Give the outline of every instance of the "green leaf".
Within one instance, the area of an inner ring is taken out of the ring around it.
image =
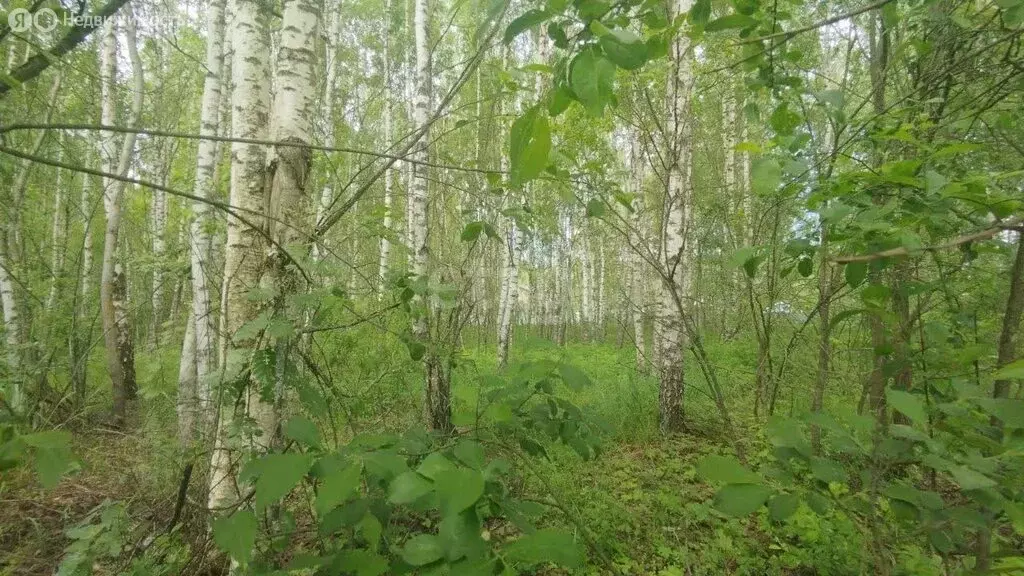
[[[214,520],[212,527],[213,538],[219,549],[223,550],[233,559],[241,563],[247,563],[251,557],[258,528],[256,517],[251,510],[243,509],[229,516],[218,518]]]
[[[799,273],[804,277],[808,277],[812,274],[813,270],[813,261],[809,258],[803,258],[799,260],[797,268]]]
[[[974,490],[988,488],[995,486],[996,482],[982,474],[970,468],[963,466],[955,466],[950,469],[954,479],[960,486],[964,490]]]
[[[407,563],[413,566],[422,566],[433,562],[440,559],[444,556],[444,551],[437,537],[433,535],[425,534],[420,534],[410,539],[401,550],[400,554],[402,559]]]
[[[485,553],[486,545],[481,536],[481,528],[480,521],[475,511],[471,509],[460,513],[444,517],[438,526],[438,537],[449,562],[468,556],[472,558],[481,556]]]
[[[606,211],[606,207],[603,201],[597,198],[589,200],[586,206],[586,216],[589,218],[593,217],[598,218],[602,217]]]
[[[471,222],[466,225],[461,235],[461,240],[465,242],[471,242],[476,241],[484,229],[483,222],[475,221],[477,222]]]
[[[810,464],[810,469],[815,478],[826,483],[835,482],[847,482],[847,475],[845,469],[839,464],[825,458],[815,457]]]
[[[794,494],[779,494],[771,499],[768,504],[769,514],[772,520],[777,521],[782,521],[794,514],[799,506],[800,500],[798,496]]]
[[[604,107],[611,101],[615,74],[615,65],[597,50],[592,48],[581,51],[570,63],[569,81],[570,87],[576,97],[584,106],[590,115],[596,117],[603,115]]]
[[[751,171],[751,187],[755,194],[760,195],[768,195],[775,191],[780,184],[782,173],[779,163],[771,159],[758,159],[754,164]]]
[[[711,0],[696,0],[689,12],[689,19],[694,25],[701,26],[707,24],[711,13]]]
[[[503,40],[505,44],[511,43],[518,35],[527,30],[542,23],[551,17],[551,14],[545,10],[531,9],[511,22],[504,33]]]
[[[410,339],[406,343],[410,355],[410,359],[414,361],[419,361],[424,357],[426,350],[425,345],[415,340]]]
[[[762,482],[760,477],[746,468],[734,457],[715,455],[709,455],[700,460],[697,466],[697,472],[704,480],[728,484],[757,483]]]
[[[925,406],[919,395],[890,388],[886,390],[886,397],[888,405],[903,414],[918,424],[927,424],[928,421]]]
[[[387,573],[389,569],[389,565],[387,560],[372,550],[360,549],[347,549],[339,553],[336,557],[340,566],[344,567],[345,573],[353,573],[357,576],[380,576]]]
[[[717,492],[714,499],[715,508],[725,514],[736,517],[748,515],[761,507],[772,493],[771,489],[765,486],[757,484],[729,484]]]
[[[997,398],[974,398],[973,400],[987,413],[997,418],[1008,428],[1024,428],[1024,400],[1017,399]]]
[[[353,497],[359,493],[360,483],[362,472],[362,463],[356,462],[345,467],[328,473],[323,479],[318,489],[315,503],[315,507],[318,514],[322,515]]]
[[[563,363],[559,365],[559,373],[563,381],[571,388],[578,391],[583,389],[592,385],[591,381],[585,373],[572,365]]]
[[[532,107],[513,123],[510,133],[510,163],[511,181],[513,185],[519,186],[537,177],[547,164],[551,146],[550,130],[548,120],[545,116],[541,115],[537,107]]]
[[[1024,379],[1024,359],[1020,359],[1004,366],[998,369],[991,377],[995,380]]]
[[[615,29],[600,37],[600,43],[608,59],[621,68],[632,70],[640,68],[647,60],[647,46],[641,38],[629,30]]]
[[[389,486],[388,495],[388,499],[391,503],[398,504],[409,504],[428,494],[434,490],[434,484],[422,477],[419,473],[410,471],[402,474],[396,477]]]
[[[856,288],[865,280],[867,273],[867,262],[849,262],[844,267],[844,276],[847,284],[852,288]]]
[[[563,85],[559,85],[549,93],[548,112],[551,117],[556,117],[566,110],[570,104],[572,99],[572,94],[567,87]]]
[[[504,556],[509,561],[530,565],[546,562],[551,562],[569,568],[577,568],[582,567],[585,557],[581,548],[575,541],[571,535],[564,531],[552,528],[546,528],[524,536],[512,542],[505,547]]]
[[[470,467],[478,470],[483,468],[485,464],[485,455],[484,450],[480,443],[472,440],[462,439],[455,447],[453,452],[456,458],[464,464]]]
[[[705,27],[705,32],[713,32],[735,28],[745,28],[753,26],[757,24],[758,20],[750,16],[737,13],[734,13],[709,22]]]
[[[378,478],[386,481],[408,471],[408,467],[403,457],[392,451],[387,451],[380,450],[363,454],[362,459],[367,472]]]
[[[774,110],[769,120],[771,126],[774,131],[780,135],[785,136],[791,135],[801,120],[800,116],[789,109],[787,103],[783,102]]]
[[[429,479],[436,481],[438,475],[443,472],[457,468],[449,459],[437,452],[433,452],[426,457],[417,469],[419,474]]]
[[[49,489],[55,487],[61,479],[74,465],[70,447],[71,435],[63,431],[52,430],[28,434],[18,437],[23,443],[33,449],[33,461],[37,476],[44,488]]]
[[[320,441],[318,429],[314,423],[308,418],[302,415],[295,415],[286,422],[283,428],[283,433],[286,438],[307,446],[314,447],[320,447]]]
[[[258,512],[286,496],[302,479],[308,471],[312,463],[309,455],[296,453],[268,454],[256,462],[258,478],[255,487],[254,506]]]
[[[757,270],[760,264],[765,258],[763,255],[759,255],[750,258],[743,263],[743,267],[747,277],[752,279],[755,278]]]
[[[442,512],[445,516],[456,514],[474,505],[484,493],[485,483],[483,477],[479,471],[470,469],[458,468],[439,472],[435,480],[436,491],[440,497]]]

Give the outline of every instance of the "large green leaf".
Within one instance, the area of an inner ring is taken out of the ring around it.
[[[444,556],[444,551],[437,537],[433,535],[425,534],[420,534],[410,539],[401,550],[401,557],[407,563],[413,566],[422,566],[433,562],[440,559]]]
[[[770,500],[768,504],[769,513],[772,520],[779,521],[784,520],[796,512],[799,506],[800,500],[798,496],[794,494],[784,494],[777,495]]]
[[[995,398],[975,398],[974,400],[984,411],[1000,420],[1004,426],[1011,428],[1024,428],[1024,400],[1017,399]]]
[[[648,51],[646,43],[641,38],[631,31],[622,29],[614,29],[600,37],[600,43],[608,59],[618,66],[628,70],[640,69],[647,60]]]
[[[67,432],[55,430],[50,430],[19,436],[19,440],[32,448],[33,461],[37,476],[41,484],[48,489],[57,485],[64,474],[68,472],[74,465],[70,447],[71,435]]]
[[[484,479],[479,471],[465,468],[456,468],[439,472],[435,479],[436,491],[440,497],[442,512],[446,516],[456,514],[474,505],[484,493],[485,484]]]
[[[220,549],[227,553],[231,558],[241,563],[245,563],[251,558],[258,527],[256,517],[251,510],[243,509],[231,515],[215,519],[212,525],[212,532],[214,541]]]
[[[482,556],[486,549],[486,544],[481,537],[481,527],[479,519],[475,511],[471,509],[444,517],[438,526],[438,538],[445,552],[447,559],[451,562],[467,556],[472,558]]]
[[[442,472],[457,468],[448,458],[437,452],[432,452],[421,463],[417,469],[418,473],[431,480],[436,480],[438,475]]]
[[[851,288],[856,288],[863,282],[867,274],[867,264],[864,262],[849,262],[844,267],[844,276],[847,283]]]
[[[362,471],[362,465],[360,461],[326,474],[318,489],[315,506],[318,514],[322,515],[358,494],[359,490]]]
[[[505,558],[510,561],[527,565],[532,565],[544,562],[550,562],[570,568],[577,568],[582,566],[585,559],[583,551],[570,534],[561,530],[550,528],[546,528],[524,536],[507,545],[504,551]]]
[[[753,484],[762,482],[760,477],[746,468],[736,459],[730,456],[710,455],[701,459],[697,466],[697,472],[704,480],[729,484],[749,483]]]
[[[357,576],[380,576],[387,573],[389,569],[387,560],[374,551],[363,549],[348,549],[339,553],[337,557],[337,566],[345,571],[346,574],[353,573]]]
[[[996,482],[979,472],[965,466],[956,466],[951,468],[950,472],[952,473],[954,479],[960,486],[964,490],[974,490],[988,488],[995,486]]]
[[[1021,359],[1008,364],[998,369],[992,376],[994,380],[1024,379],[1024,359]]]
[[[750,16],[738,13],[734,13],[709,22],[705,27],[705,32],[712,32],[735,28],[746,28],[757,24],[758,20]]]
[[[588,376],[584,372],[572,365],[563,363],[559,365],[559,373],[563,381],[571,388],[578,391],[590,386],[592,383]]]
[[[920,396],[910,393],[890,388],[886,390],[886,397],[888,405],[903,414],[918,424],[926,424],[928,420],[925,406]]]
[[[551,17],[551,13],[544,10],[531,9],[511,22],[505,31],[503,38],[504,44],[509,44],[516,36],[529,29],[542,23]]]
[[[302,415],[295,415],[288,420],[283,427],[283,433],[286,438],[293,440],[307,446],[316,448],[320,446],[320,441],[319,432],[315,424],[308,418]]]
[[[570,62],[569,83],[574,94],[592,116],[602,116],[605,106],[611,101],[615,74],[615,65],[594,48],[590,48],[582,51]]]
[[[551,148],[551,138],[548,120],[540,111],[538,107],[532,107],[513,123],[510,133],[510,163],[511,181],[513,185],[519,186],[537,177],[543,170],[547,164]]]
[[[714,499],[715,508],[727,515],[740,517],[747,515],[757,510],[771,496],[772,490],[766,486],[755,484],[729,484],[717,492]]]
[[[410,471],[402,474],[396,477],[389,486],[388,495],[389,501],[395,504],[410,504],[434,490],[434,485],[428,480],[422,477],[419,473]]]
[[[255,471],[258,476],[255,487],[254,506],[259,511],[278,501],[288,494],[305,476],[311,465],[311,457],[305,454],[293,453],[270,454],[260,459],[256,464]]]

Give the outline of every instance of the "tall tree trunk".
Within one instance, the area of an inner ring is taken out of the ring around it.
[[[233,142],[231,146],[231,180],[230,203],[241,217],[229,216],[224,276],[224,331],[228,335],[224,370],[228,373],[240,373],[244,370],[245,353],[255,342],[232,339],[237,330],[259,313],[258,305],[247,297],[248,293],[259,286],[261,273],[266,261],[266,247],[263,232],[254,227],[256,215],[266,210],[266,151],[263,145]],[[233,138],[267,139],[270,110],[269,36],[263,8],[259,0],[231,0],[233,65],[231,132]],[[233,447],[238,447],[229,436],[235,417],[235,408],[226,406],[221,411],[216,428],[215,444],[211,459],[211,481],[208,507],[218,512],[234,503],[238,496],[234,476]],[[243,398],[245,412],[258,419],[260,429],[267,429],[266,415],[273,413],[272,407],[261,400],[258,391]],[[251,442],[256,448],[269,446],[269,438],[254,438]],[[214,400],[214,406],[221,406],[220,400]]]
[[[387,168],[384,174],[384,192],[383,205],[384,211],[379,250],[379,271],[378,297],[383,298],[390,270],[391,246],[390,238],[392,223],[393,187],[394,173],[392,168]],[[384,44],[382,57],[384,65],[383,82],[384,114],[383,125],[383,136],[382,140],[386,145],[390,145],[392,136],[393,110],[391,77],[392,73],[391,53],[392,35],[391,31],[392,17],[392,0],[385,0],[384,7]]]
[[[413,158],[420,163],[414,164],[411,195],[410,248],[412,252],[411,272],[415,278],[424,279],[429,278],[428,259],[428,168],[423,164],[429,160],[429,133],[424,133],[414,147]],[[427,125],[431,99],[431,59],[429,43],[429,17],[427,0],[414,0],[414,24],[416,67],[415,74],[416,83],[413,101],[413,129],[422,129]],[[425,414],[429,429],[447,434],[452,428],[448,374],[443,362],[436,351],[430,350],[425,357],[426,373]],[[427,318],[431,315],[426,311],[413,325],[414,335],[424,343],[429,337]],[[422,302],[427,309],[432,305],[428,302]]]
[[[63,170],[57,168],[52,213],[50,247],[50,273],[49,290],[45,306],[46,313],[51,313],[55,303],[63,264],[61,240],[62,221],[61,216],[63,212],[64,194],[62,178]],[[58,138],[58,160],[63,158],[63,133],[59,133]]]
[[[126,404],[135,389],[134,374],[134,352],[131,345],[132,334],[129,328],[126,302],[127,281],[117,255],[120,227],[124,181],[106,177],[104,184],[104,202],[107,222],[105,233],[101,280],[101,310],[108,369],[111,378],[113,403],[112,416],[115,427],[123,425],[126,413]],[[105,25],[101,71],[101,82],[103,87],[102,106],[102,122],[107,125],[116,124],[115,115],[114,89],[116,77],[116,24],[112,18]],[[144,88],[142,65],[136,47],[134,19],[129,9],[125,31],[127,46],[134,73],[133,99],[128,126],[136,126],[140,117]],[[115,137],[106,138],[104,142],[104,159],[106,171],[122,176],[127,174],[134,151],[136,134],[126,134],[115,166]]]
[[[22,348],[24,341],[25,326],[22,325],[14,276],[15,262],[21,240],[20,236],[21,222],[20,217],[24,204],[29,175],[33,164],[27,159],[19,162],[14,178],[10,197],[14,208],[5,212],[6,217],[1,221],[0,238],[0,306],[3,312],[6,349],[10,380],[8,396],[8,402],[15,412],[19,412],[26,408],[25,404],[26,400],[22,384]],[[44,121],[48,123],[56,104],[63,76],[58,72],[54,77],[48,96],[48,106]],[[32,142],[31,155],[38,155],[46,135],[46,130],[40,130]]]
[[[669,134],[667,150],[668,166],[662,229],[662,249],[664,272],[661,289],[658,327],[660,368],[659,413],[660,430],[664,433],[678,431],[683,427],[684,353],[686,342],[684,322],[687,274],[685,233],[689,183],[687,179],[691,129],[692,56],[689,37],[681,31],[673,41],[671,52],[671,69],[668,81],[668,130]],[[692,4],[691,0],[674,0],[671,11],[673,18],[688,12]]]
[[[632,245],[626,254],[630,282],[629,289],[630,310],[633,323],[634,342],[636,349],[636,360],[638,373],[645,374],[649,373],[649,363],[645,340],[645,315],[647,307],[646,298],[646,283],[644,273],[644,263],[641,255],[647,248],[643,225],[645,164],[637,136],[634,132],[630,140],[630,190],[634,196],[633,203],[634,208],[630,217],[631,228],[628,240]]]
[[[1024,232],[1017,230],[1017,244],[1014,262],[1010,274],[1010,287],[1003,319],[998,348],[997,367],[1004,367],[1016,360],[1017,350],[1017,338],[1024,309]],[[994,382],[993,398],[1009,398],[1011,381],[1007,379],[999,379]],[[993,417],[993,424],[997,424],[998,420]]]
[[[338,51],[341,38],[341,27],[340,6],[336,6],[332,13],[326,49],[326,70],[323,99],[324,145],[330,147],[335,146],[334,111],[335,92],[338,67]],[[328,179],[323,185],[318,202],[316,216],[317,224],[323,219],[329,210],[334,199],[333,175],[329,175]],[[320,239],[312,248],[312,255],[315,260],[321,260],[325,253],[324,240]]]
[[[212,267],[212,220],[208,203],[197,199],[192,206],[192,220],[190,224],[190,254],[192,305],[185,334],[179,381],[179,437],[185,443],[191,442],[196,436],[195,426],[199,425],[203,434],[210,434],[215,412],[211,408],[211,380],[215,372],[214,336],[210,271]],[[218,134],[223,81],[222,75],[225,70],[224,59],[225,0],[210,0],[205,17],[209,27],[206,50],[206,70],[200,116],[200,136],[214,136]],[[193,193],[197,198],[209,200],[216,198],[215,168],[218,163],[218,144],[211,140],[200,140],[198,145],[196,175]],[[193,358],[184,357],[189,350]],[[193,367],[188,370],[183,369],[190,363]]]
[[[83,402],[86,393],[88,349],[91,331],[87,327],[87,313],[89,307],[92,283],[93,235],[93,208],[91,177],[87,174],[83,176],[79,211],[84,223],[83,238],[80,261],[78,293],[73,319],[73,329],[69,335],[71,374],[72,389],[74,390],[76,402]]]

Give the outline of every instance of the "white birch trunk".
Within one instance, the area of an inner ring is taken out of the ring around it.
[[[390,236],[392,224],[393,184],[393,170],[389,167],[384,174],[384,195],[383,202],[384,212],[382,225],[383,231],[380,239],[379,256],[379,271],[378,298],[383,298],[390,269],[390,255],[391,249]],[[393,112],[391,78],[392,69],[391,58],[391,22],[392,4],[391,0],[385,0],[384,7],[384,20],[385,34],[383,54],[383,92],[384,104],[383,135],[382,139],[386,146],[391,144],[392,132]]]
[[[113,421],[116,426],[123,425],[127,401],[134,388],[134,361],[125,299],[127,291],[126,280],[117,255],[124,182],[113,178],[104,178],[104,203],[107,222],[106,226],[100,290],[101,294],[101,308],[108,369],[111,379],[113,395]],[[101,71],[102,99],[102,123],[109,125],[115,124],[114,84],[116,79],[116,25],[111,18],[105,26]],[[126,40],[134,75],[133,99],[128,125],[136,127],[141,113],[144,86],[142,65],[136,47],[134,18],[129,10],[126,27]],[[133,156],[136,134],[126,134],[122,143],[119,156],[114,164],[115,136],[104,140],[104,159],[106,171],[122,177],[127,174]]]
[[[689,162],[692,72],[690,39],[681,31],[673,40],[670,56],[672,65],[668,82],[668,133],[667,154],[669,162],[664,208],[662,238],[663,276],[659,305],[659,353],[660,363],[659,422],[663,434],[680,430],[683,422],[682,404],[684,378],[683,363],[686,341],[683,315],[688,284],[685,239]],[[670,10],[672,18],[689,12],[692,0],[674,0]]]
[[[267,139],[270,95],[269,58],[269,37],[260,2],[256,0],[231,0],[233,62],[232,123],[232,138]],[[257,305],[246,297],[249,292],[258,286],[265,259],[265,243],[260,231],[229,215],[224,278],[224,331],[226,335],[234,333],[257,314]],[[248,222],[265,209],[266,150],[264,146],[233,141],[231,148],[232,154],[230,202]],[[238,497],[234,476],[231,439],[228,435],[235,417],[231,409],[221,410],[211,461],[211,481],[208,507],[215,512],[234,504]],[[228,349],[225,353],[225,371],[230,374],[240,373],[245,360],[243,353],[233,354]],[[248,342],[231,342],[229,337],[228,344],[244,349]]]
[[[202,433],[210,434],[215,412],[211,408],[211,380],[215,372],[213,338],[213,318],[211,302],[212,236],[212,222],[209,204],[198,200],[193,202],[189,236],[190,244],[191,284],[193,299],[182,350],[182,368],[179,379],[179,436],[183,443],[191,442],[196,436],[196,423],[202,423]],[[224,64],[225,0],[210,0],[206,12],[208,31],[206,51],[206,64],[199,130],[202,136],[218,135]],[[211,140],[200,140],[198,145],[196,174],[193,193],[197,198],[211,199],[216,197],[215,169],[218,162],[218,143]],[[191,351],[192,357],[186,358],[185,353]],[[191,363],[191,369],[183,369]]]
[[[647,309],[647,285],[644,273],[644,264],[641,253],[647,249],[647,241],[644,235],[644,196],[645,162],[641,155],[641,150],[635,133],[631,139],[630,159],[631,163],[631,191],[635,197],[633,203],[634,209],[630,218],[632,229],[630,235],[630,241],[633,245],[627,256],[630,278],[630,295],[637,368],[640,373],[645,374],[649,372],[649,365],[645,340],[645,316]]]
[[[335,146],[334,110],[335,90],[338,67],[337,54],[341,38],[341,28],[340,11],[337,6],[332,13],[326,51],[327,57],[323,99],[324,145],[330,147]],[[316,215],[316,223],[321,222],[329,211],[333,198],[333,174],[324,184],[319,197]],[[313,244],[312,253],[314,260],[321,260],[325,253],[324,244],[325,240],[322,238]]]

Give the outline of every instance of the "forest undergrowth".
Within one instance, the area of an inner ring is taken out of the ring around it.
[[[862,574],[865,570],[861,535],[837,514],[819,516],[804,506],[783,523],[769,521],[767,513],[736,519],[714,509],[714,487],[701,479],[696,469],[703,456],[734,453],[718,432],[712,405],[701,381],[687,382],[688,429],[668,438],[658,433],[656,412],[657,378],[636,372],[634,350],[610,337],[603,343],[576,343],[563,347],[524,331],[514,349],[521,362],[553,360],[582,367],[593,384],[571,397],[602,432],[599,455],[586,461],[565,446],[548,445],[545,458],[512,463],[512,488],[524,505],[523,513],[536,516],[541,524],[564,527],[589,543],[588,566],[570,572],[560,568],[543,569],[535,574],[647,574],[666,576],[729,574]],[[24,467],[4,476],[0,491],[0,549],[7,550],[0,575],[74,574],[76,552],[91,561],[94,574],[215,574],[219,564],[202,565],[217,553],[201,509],[205,481],[198,466],[208,454],[183,452],[174,440],[173,356],[157,353],[140,376],[141,389],[126,430],[111,430],[102,414],[103,395],[65,426],[73,436],[71,470],[53,490],[41,488],[32,469]],[[359,376],[379,383],[365,398],[348,398],[356,421],[335,423],[348,429],[341,442],[351,441],[352,430],[401,433],[401,423],[417,415],[378,412],[372,398],[413,396],[408,409],[414,410],[416,393],[405,390],[405,381],[385,364],[376,364],[376,373]],[[453,378],[454,419],[467,434],[479,389],[474,382],[497,375],[487,344],[467,350]],[[429,516],[397,518],[382,530],[397,544],[416,528],[430,528]],[[297,513],[292,522],[307,530],[295,530],[290,550],[316,547],[315,519]],[[768,456],[768,445],[752,418],[743,429],[742,440],[756,459]],[[735,365],[722,367],[724,371],[751,372],[742,362],[751,353],[742,342],[720,343],[720,356],[735,359]],[[931,574],[925,554],[908,544],[902,565],[913,567],[919,561],[924,568],[906,573]],[[513,522],[502,521],[487,527],[496,539],[514,539],[520,534]],[[380,357],[405,352],[374,349]],[[185,501],[178,493],[187,482]],[[366,350],[353,350],[352,355],[371,354]]]

